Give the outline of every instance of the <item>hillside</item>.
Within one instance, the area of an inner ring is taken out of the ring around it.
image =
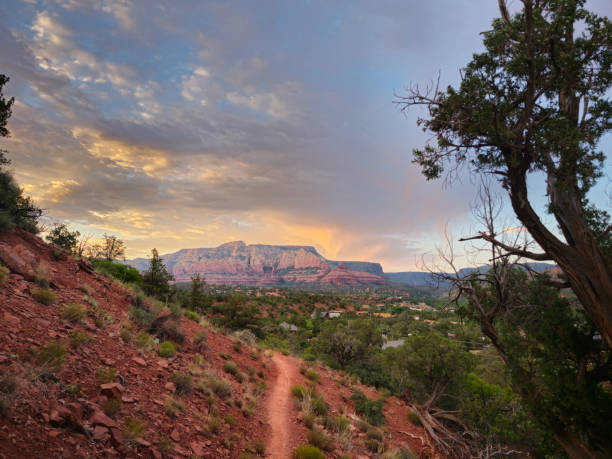
[[[225,243],[215,248],[185,249],[162,256],[169,272],[173,274],[177,282],[188,282],[194,274],[203,275],[209,284],[240,285],[277,285],[303,283],[315,283],[341,285],[383,285],[387,282],[382,276],[383,272],[380,264],[376,263],[348,261],[348,262],[326,260],[312,246],[277,246],[257,244],[247,245],[241,241]],[[140,258],[125,262],[141,271],[147,268],[149,260]]]
[[[323,401],[327,414],[317,419],[312,428],[329,440],[327,457],[370,457],[372,445],[388,450],[409,447],[417,453],[427,441],[423,429],[408,423],[408,406],[394,397],[385,398],[384,409],[388,422],[384,431],[370,426],[357,416],[350,395],[357,389],[376,399],[380,394],[328,369],[260,349],[248,335],[228,336],[204,321],[198,323],[140,298],[129,289],[94,271],[86,260],[76,260],[24,231],[0,234],[0,259],[3,265],[0,288],[0,457],[257,457],[268,448],[273,457],[286,458],[294,448],[306,442],[311,432],[300,409],[306,405],[294,403],[290,390],[297,384],[308,387],[311,395]],[[341,419],[347,424],[337,433],[327,420]],[[170,347],[176,347],[176,353],[160,355]],[[164,339],[175,344],[160,344]],[[274,421],[281,415],[284,422]]]

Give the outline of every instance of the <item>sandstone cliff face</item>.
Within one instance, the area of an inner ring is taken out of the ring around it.
[[[288,283],[328,283],[337,285],[386,284],[382,276],[373,273],[382,273],[382,269],[378,263],[354,262],[346,262],[359,270],[350,269],[342,262],[328,261],[318,253],[314,247],[306,246],[292,246],[248,245],[241,241],[236,241],[221,245],[215,248],[185,249],[175,253],[162,256],[170,272],[174,275],[177,282],[189,282],[192,276],[198,273],[204,276],[207,282],[213,284],[238,285],[276,285]],[[126,263],[141,270],[147,269],[148,263],[146,259],[135,259]]]

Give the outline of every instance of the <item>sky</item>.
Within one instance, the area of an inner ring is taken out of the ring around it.
[[[388,272],[419,268],[423,254],[432,254],[442,242],[445,226],[457,232],[471,231],[475,181],[468,178],[445,187],[442,181],[427,182],[411,159],[411,149],[422,146],[429,138],[416,125],[419,109],[403,114],[393,102],[411,84],[425,85],[440,74],[442,85],[458,83],[459,71],[481,47],[481,34],[498,14],[495,0],[367,1],[349,0],[177,1],[130,0],[3,0],[0,6],[0,72],[12,78],[3,93],[16,99],[8,126],[12,137],[0,140],[0,147],[9,151],[15,177],[51,221],[65,222],[86,235],[116,234],[127,242],[127,257],[146,256],[154,246],[163,254],[183,248],[210,247],[238,239],[248,243],[313,245],[328,259],[376,261]],[[590,0],[588,8],[612,17],[610,0]],[[606,176],[596,198],[604,201],[611,180]],[[541,182],[531,186],[543,201]]]

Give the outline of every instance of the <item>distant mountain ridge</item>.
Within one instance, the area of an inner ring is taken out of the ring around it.
[[[188,282],[192,276],[199,273],[205,277],[207,282],[213,284],[238,285],[275,285],[305,283],[316,283],[336,285],[383,285],[387,283],[383,276],[382,266],[377,263],[354,261],[340,261],[328,260],[321,256],[313,246],[246,244],[241,241],[234,241],[212,248],[182,249],[176,252],[161,256],[169,272],[173,274],[177,282]],[[124,262],[140,271],[147,269],[150,260],[143,258],[137,258]]]
[[[242,241],[232,241],[213,248],[204,248],[182,249],[176,252],[161,256],[169,272],[173,274],[177,282],[189,282],[193,275],[200,274],[211,284],[234,285],[266,285],[270,286],[298,284],[324,284],[340,286],[376,285],[395,284],[413,286],[438,286],[438,281],[430,272],[407,272],[385,273],[379,263],[359,261],[342,261],[326,260],[313,246],[246,244]],[[145,258],[137,258],[123,262],[142,272],[148,268],[149,260]],[[530,267],[537,271],[554,268],[556,266],[544,263],[531,263]],[[484,270],[489,268],[485,266],[477,268],[466,268],[459,271],[460,276],[477,269]],[[440,286],[447,286],[449,282],[442,282]]]

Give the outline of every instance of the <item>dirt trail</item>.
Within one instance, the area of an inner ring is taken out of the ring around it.
[[[292,400],[290,391],[291,387],[295,383],[298,373],[296,365],[292,361],[290,357],[284,356],[278,353],[274,353],[272,360],[277,370],[277,377],[273,389],[267,402],[268,423],[270,424],[271,432],[267,447],[267,452],[272,459],[286,459],[291,457],[291,450],[293,423],[291,418],[292,406]]]

